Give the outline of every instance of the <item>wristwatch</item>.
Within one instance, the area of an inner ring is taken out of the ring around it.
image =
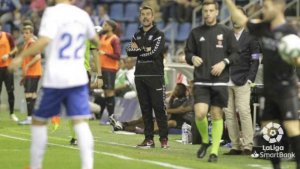
[[[222,61],[226,64],[224,65],[229,65],[230,63],[230,61],[226,58]]]
[[[98,75],[97,78],[98,79],[103,79],[103,76],[102,75]]]

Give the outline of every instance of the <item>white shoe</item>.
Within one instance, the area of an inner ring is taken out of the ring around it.
[[[115,129],[119,130],[123,130],[123,126],[121,122],[119,121],[117,121],[114,126]]]
[[[112,116],[109,116],[109,121],[110,125],[115,126],[116,122],[117,122],[114,117],[114,115],[110,115]]]
[[[114,115],[112,115],[109,117],[109,121],[112,126],[113,126],[115,132],[116,131],[124,129],[123,128],[122,124],[120,123],[122,122],[117,121],[114,117]]]
[[[15,114],[11,114],[10,116],[11,120],[15,121],[16,122],[20,121],[19,120],[18,118]]]
[[[19,122],[18,124],[21,125],[31,125],[32,124],[32,120],[30,119],[26,119],[24,120]]]

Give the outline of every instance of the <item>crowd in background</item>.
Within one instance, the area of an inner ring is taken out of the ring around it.
[[[191,27],[192,17],[193,11],[197,6],[201,5],[202,0],[130,0],[126,1],[116,0],[75,0],[75,5],[85,10],[91,17],[95,25],[103,26],[105,21],[111,19],[115,20],[118,24],[118,28],[115,33],[121,38],[122,44],[122,56],[126,55],[125,49],[128,44],[134,30],[126,30],[129,29],[136,29],[138,24],[137,13],[135,17],[132,21],[121,20],[117,20],[110,15],[118,12],[111,11],[112,4],[117,3],[127,4],[128,3],[136,3],[138,7],[143,4],[151,7],[154,9],[155,17],[155,21],[159,29],[163,30],[166,34],[167,44],[171,44],[170,29],[176,29],[174,33],[180,37],[175,37],[175,49],[170,49],[169,51],[172,55],[170,60],[174,62],[184,62],[183,48],[185,40]],[[33,22],[34,28],[34,34],[37,35],[42,15],[45,8],[49,5],[53,5],[53,0],[3,0],[0,4],[0,22],[3,31],[11,33],[15,40],[16,45],[20,47],[22,45],[23,41],[21,34],[21,26],[22,22],[29,19]],[[222,4],[220,11],[220,20],[227,18],[229,14],[226,8]],[[259,9],[259,3],[246,10],[249,14],[253,13]],[[201,12],[199,11],[197,19],[198,25],[201,21]],[[249,3],[249,0],[239,1],[241,5]],[[177,39],[182,36],[180,35],[183,34],[183,38]],[[137,25],[132,27],[129,26],[135,24]],[[180,25],[182,25],[182,30],[180,26]],[[170,52],[174,50],[174,53]]]

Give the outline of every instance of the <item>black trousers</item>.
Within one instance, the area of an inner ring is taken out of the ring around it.
[[[0,68],[0,95],[1,93],[3,81],[4,83],[7,91],[8,97],[8,103],[9,101],[10,109],[11,113],[12,113],[14,104],[14,77],[12,73],[9,73],[7,67],[3,68]]]
[[[159,128],[159,132],[160,140],[163,139],[167,139],[168,137],[168,130],[166,110],[165,101],[165,89],[164,80],[162,76],[149,76],[147,77],[135,77],[135,83],[138,97],[142,113],[142,115],[145,127],[144,131],[145,137],[145,139],[153,139],[154,135],[154,126],[153,109],[154,111],[157,123]]]

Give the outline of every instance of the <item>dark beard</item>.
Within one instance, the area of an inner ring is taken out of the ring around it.
[[[143,25],[144,28],[148,28],[152,26],[152,24],[148,24],[150,25]]]

